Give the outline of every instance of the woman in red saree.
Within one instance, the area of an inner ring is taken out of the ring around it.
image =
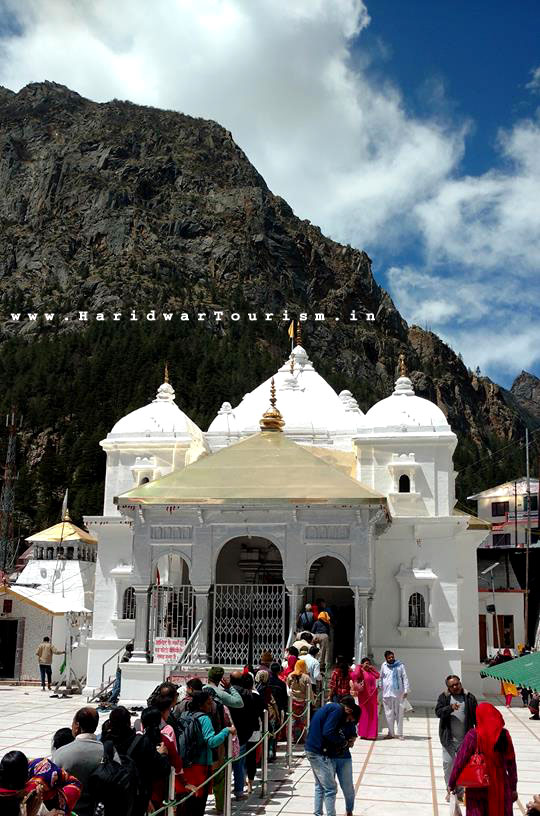
[[[299,653],[295,646],[290,646],[287,650],[288,654],[287,659],[287,666],[282,672],[279,676],[281,680],[285,681],[288,676],[293,672],[295,665],[299,658]]]
[[[458,784],[458,778],[477,748],[484,755],[490,782],[488,788],[466,788],[466,816],[512,816],[513,804],[517,799],[517,769],[512,741],[509,733],[504,727],[504,719],[498,710],[489,703],[480,703],[476,710],[477,726],[468,731],[455,758],[448,786],[449,793],[454,792]]]
[[[361,711],[357,729],[358,735],[363,739],[376,740],[378,733],[378,703],[377,682],[380,675],[368,657],[364,657],[352,674],[353,693],[357,698]]]

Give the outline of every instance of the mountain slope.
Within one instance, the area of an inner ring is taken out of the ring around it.
[[[104,466],[97,444],[118,417],[153,397],[166,358],[174,374],[179,404],[204,428],[225,399],[236,401],[281,363],[287,352],[286,323],[193,323],[196,310],[255,311],[323,312],[333,320],[305,322],[304,341],[315,364],[336,388],[351,388],[364,410],[392,390],[399,354],[404,351],[417,393],[437,402],[462,440],[456,459],[458,468],[469,468],[460,486],[461,498],[513,464],[508,458],[490,455],[506,442],[519,438],[535,413],[488,379],[476,377],[436,335],[407,325],[385,291],[374,281],[367,253],[327,239],[315,225],[297,218],[284,200],[273,194],[226,130],[216,123],[120,101],[97,104],[58,84],[46,82],[28,85],[16,94],[0,88],[0,311],[3,353],[0,359],[0,377],[7,386],[0,397],[2,410],[16,402],[26,413],[21,449],[23,467],[19,495],[28,525],[49,520],[67,482],[74,483],[77,512],[97,512]],[[133,309],[190,311],[191,324],[149,325],[110,322],[113,312]],[[63,313],[48,324],[9,320],[11,312],[43,311]],[[91,325],[72,320],[78,310],[106,313],[109,323]],[[375,322],[347,322],[351,310],[375,313]],[[489,468],[471,469],[470,464],[488,454]]]

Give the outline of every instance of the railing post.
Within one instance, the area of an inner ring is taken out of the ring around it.
[[[223,773],[225,774],[224,787],[224,816],[231,816],[232,808],[232,769],[231,764],[227,764],[224,766]],[[230,733],[227,740],[226,758],[226,764],[232,758],[232,737]]]
[[[288,700],[288,709],[287,716],[288,714],[287,729],[287,768],[290,770],[292,766],[292,753],[293,731],[292,703],[292,697],[293,696],[289,695]]]
[[[268,726],[269,722],[268,715],[268,710],[265,709],[263,715],[263,730],[264,736],[262,745],[261,780],[261,798],[265,798],[267,796],[268,784],[268,766],[269,744]]]
[[[307,739],[307,733],[309,730],[311,719],[311,703],[312,695],[311,684],[308,687],[308,692],[306,698],[306,704],[307,708],[306,717],[306,729],[305,736]]]
[[[175,799],[175,768],[171,766],[169,778],[168,793],[168,800],[172,803]],[[170,805],[167,809],[167,816],[175,816],[175,811],[176,809],[174,805]]]

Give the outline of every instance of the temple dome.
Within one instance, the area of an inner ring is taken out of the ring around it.
[[[335,391],[314,368],[304,348],[298,344],[292,351],[290,357],[273,376],[275,381],[277,404],[285,422],[283,432],[300,441],[322,444],[326,441],[332,445],[334,437],[352,437],[361,426],[363,415],[349,391],[338,395]],[[260,418],[268,406],[268,397],[272,376],[244,396],[241,402],[233,409],[229,403],[224,403],[209,428],[207,437],[216,438],[222,435],[232,438],[238,438],[245,435],[258,432]]]
[[[203,435],[201,431],[175,403],[175,391],[166,378],[165,382],[159,387],[155,399],[150,403],[129,413],[118,421],[107,436],[107,440],[148,437],[161,437],[190,438]]]
[[[395,389],[392,395],[378,402],[369,409],[363,418],[362,425],[363,434],[370,430],[379,432],[384,430],[397,432],[426,431],[452,433],[446,417],[440,408],[429,400],[416,396],[411,381],[408,376],[400,376],[395,384]]]

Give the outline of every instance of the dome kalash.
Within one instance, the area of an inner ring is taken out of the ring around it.
[[[306,445],[329,447],[340,450],[351,451],[353,438],[362,426],[363,414],[350,391],[343,391],[339,394],[318,374],[303,347],[298,344],[292,351],[289,358],[274,375],[243,397],[239,405],[233,408],[229,402],[224,402],[205,435],[211,450],[216,451],[236,441],[259,431],[259,419],[266,409],[271,381],[274,379],[278,404],[285,421],[283,432],[297,442]]]

